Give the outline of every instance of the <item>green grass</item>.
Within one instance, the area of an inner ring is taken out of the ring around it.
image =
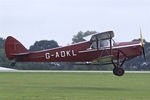
[[[0,100],[150,100],[150,74],[146,73],[144,74],[138,73],[140,74],[132,74],[126,73],[123,77],[119,77],[115,76],[111,73],[21,73],[17,72],[11,73],[4,72],[0,73]]]

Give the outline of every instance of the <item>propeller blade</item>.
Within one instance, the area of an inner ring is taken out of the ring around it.
[[[144,48],[143,35],[142,37],[141,27],[140,30],[140,34],[142,47]]]
[[[142,47],[143,55],[145,62],[146,60],[145,51],[144,47]]]
[[[141,42],[143,55],[145,62],[146,60],[146,58],[144,46],[143,36],[142,35],[141,29],[140,27],[140,32]]]

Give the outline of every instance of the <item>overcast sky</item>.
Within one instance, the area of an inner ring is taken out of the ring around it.
[[[63,45],[70,44],[72,40],[73,35],[77,34],[77,32],[82,31],[84,32],[88,30],[94,30],[100,32],[111,30],[115,31],[115,40],[120,41],[128,41],[140,37],[139,32],[141,25],[143,36],[147,41],[150,41],[150,0],[0,0],[0,37],[5,38],[10,35],[13,36],[23,43],[27,48],[31,45],[37,40],[55,40],[60,44],[58,45]]]

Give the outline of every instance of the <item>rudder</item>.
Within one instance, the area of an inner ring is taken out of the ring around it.
[[[11,36],[8,36],[5,42],[5,52],[8,59],[11,60],[15,59],[16,55],[15,57],[16,54],[28,52],[28,50],[17,40]]]

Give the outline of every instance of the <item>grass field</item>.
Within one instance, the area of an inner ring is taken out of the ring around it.
[[[53,73],[49,72],[45,73],[23,73],[15,72],[11,73],[7,72],[1,72],[0,75],[0,100],[150,100],[150,74],[148,73],[137,73],[139,74],[126,73],[123,77],[119,77],[115,76],[111,73],[64,73],[66,72],[58,73],[57,72]]]

